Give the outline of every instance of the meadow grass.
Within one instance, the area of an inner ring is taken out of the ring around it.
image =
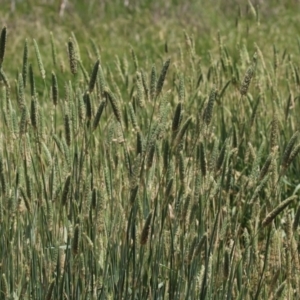
[[[75,1],[60,15],[55,5],[34,1],[17,2],[14,12],[7,6],[0,38],[1,131],[0,156],[0,269],[1,273],[0,286],[1,299],[296,299],[299,294],[299,179],[299,67],[299,44],[294,26],[297,20],[293,2],[285,1],[279,6],[286,11],[281,14],[274,8],[267,9],[266,4],[216,1],[216,7],[203,3],[205,18],[197,23],[191,18],[201,7],[196,0],[182,6],[178,1],[166,1],[158,7],[150,1],[106,2],[99,6],[94,0],[85,9],[80,1]],[[279,27],[269,27],[273,20],[278,18],[281,33],[276,34]],[[22,27],[21,32],[14,32],[17,25]],[[213,12],[220,13],[213,19]]]

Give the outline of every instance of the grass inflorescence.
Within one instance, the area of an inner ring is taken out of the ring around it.
[[[1,117],[0,169],[1,299],[294,299],[299,292],[300,263],[298,256],[300,207],[299,202],[299,98],[298,56],[279,44],[270,43],[270,52],[264,52],[259,40],[250,46],[244,41],[232,48],[219,30],[205,50],[198,48],[197,36],[184,31],[174,45],[168,40],[149,48],[151,53],[124,43],[121,54],[105,48],[97,36],[83,40],[80,33],[67,32],[61,36],[51,31],[49,40],[24,36],[20,46],[20,61],[16,68],[9,64],[10,27],[3,26],[0,38],[0,81]],[[259,10],[249,1],[247,24],[245,34],[254,26],[256,30],[260,20]],[[243,18],[238,16],[235,31],[243,32]],[[135,12],[130,1],[128,11]]]

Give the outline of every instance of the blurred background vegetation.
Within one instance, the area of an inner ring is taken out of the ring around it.
[[[37,40],[41,53],[49,53],[49,32],[52,31],[56,40],[61,48],[65,47],[69,36],[73,31],[78,41],[84,58],[88,54],[83,45],[90,45],[91,38],[101,48],[101,56],[108,64],[114,55],[130,54],[130,48],[137,49],[138,59],[157,58],[164,53],[164,49],[166,42],[170,53],[175,53],[183,37],[183,29],[195,40],[196,53],[203,59],[208,59],[208,51],[218,51],[217,35],[219,31],[226,46],[230,51],[232,56],[238,55],[238,47],[244,43],[248,50],[254,49],[255,41],[263,52],[272,52],[272,45],[275,44],[281,54],[285,52],[294,53],[298,52],[298,27],[300,19],[299,8],[299,1],[286,0],[282,1],[273,0],[269,1],[257,0],[248,1],[234,0],[199,1],[195,0],[185,1],[173,0],[159,1],[117,0],[103,1],[27,0],[12,0],[1,4],[2,26],[7,25],[9,34],[9,42],[7,46],[7,58],[17,67],[9,69],[17,72],[17,68],[23,57],[15,53],[22,53],[25,38]],[[46,70],[51,61],[44,58]],[[68,53],[59,49],[57,53]]]

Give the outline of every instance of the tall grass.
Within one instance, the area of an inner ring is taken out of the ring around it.
[[[57,35],[51,32],[44,48],[37,39],[23,38],[20,65],[13,71],[8,59],[10,39],[10,26],[2,28],[0,40],[1,117],[0,169],[1,299],[217,299],[267,299],[296,298],[299,293],[299,262],[298,253],[299,231],[298,174],[299,132],[298,117],[299,80],[297,64],[281,45],[270,44],[271,56],[256,45],[251,48],[245,44],[232,51],[221,31],[216,35],[217,51],[212,50],[207,59],[203,59],[195,44],[195,38],[184,31],[178,41],[178,48],[166,43],[163,54],[145,58],[138,47],[128,46],[122,56],[110,56],[110,61],[105,60],[95,41],[89,44],[67,32],[63,46],[59,43]],[[259,18],[258,11],[252,4],[251,9],[256,27]]]

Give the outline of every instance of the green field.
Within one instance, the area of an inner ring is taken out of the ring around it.
[[[300,130],[300,64],[299,4],[295,1],[232,0],[200,1],[140,1],[69,1],[63,6],[64,1],[22,0],[1,4],[0,67],[0,238],[0,299],[231,299],[298,299],[300,294],[300,230],[299,174]]]

